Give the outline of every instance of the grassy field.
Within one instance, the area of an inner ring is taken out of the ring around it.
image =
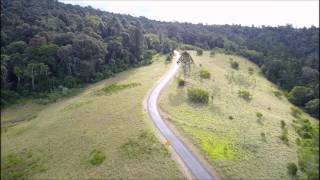
[[[163,56],[154,57],[155,62],[151,65],[130,70],[119,74],[114,77],[92,85],[76,96],[45,106],[30,104],[15,107],[1,112],[1,123],[19,120],[14,126],[5,128],[1,135],[1,179],[181,179],[183,176],[165,148],[154,135],[152,123],[142,111],[142,100],[152,86],[168,69],[169,65],[165,65]]]
[[[205,158],[218,172],[223,178],[246,179],[288,179],[287,168],[287,162],[293,162],[297,164],[298,159],[297,154],[297,146],[295,142],[298,136],[291,124],[293,119],[290,108],[292,106],[284,97],[279,95],[277,87],[271,83],[262,76],[258,67],[252,63],[245,59],[237,56],[221,54],[217,54],[212,57],[205,51],[203,56],[197,56],[195,52],[190,52],[195,62],[191,75],[187,80],[185,87],[178,87],[178,76],[161,96],[160,106],[163,112],[169,115],[168,119],[178,130],[182,134],[201,151]],[[200,87],[210,92],[209,102],[207,105],[203,105],[191,103],[187,98],[187,88],[192,87]],[[251,100],[239,97],[239,91],[248,91],[252,96]],[[208,70],[212,76],[208,79],[200,78],[200,70]],[[238,70],[231,68],[231,61],[240,63]],[[287,145],[280,137],[283,133],[287,133],[288,139]],[[311,119],[313,123],[317,123],[312,118],[305,114],[301,116]],[[285,128],[281,128],[281,121],[285,122]]]

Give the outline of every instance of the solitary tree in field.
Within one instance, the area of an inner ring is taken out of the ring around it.
[[[192,58],[188,52],[184,51],[181,55],[181,56],[177,62],[179,65],[181,62],[183,71],[184,79],[184,81],[186,77],[190,75],[191,69],[191,64],[195,63],[194,62]]]

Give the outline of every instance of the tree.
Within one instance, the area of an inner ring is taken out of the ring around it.
[[[289,101],[290,101],[294,104],[300,106],[304,105],[307,102],[312,98],[313,93],[312,89],[308,88],[309,87],[300,86],[296,86],[289,92],[288,97]]]
[[[201,49],[197,49],[197,55],[199,56],[203,55],[203,50]]]
[[[188,52],[184,51],[181,55],[177,62],[179,64],[181,63],[183,71],[184,79],[185,80],[188,75],[189,77],[191,70],[191,64],[195,63],[194,62],[191,56]]]
[[[37,77],[43,76],[47,77],[48,73],[48,66],[43,63],[29,63],[26,70],[26,75],[30,77],[31,79],[32,90],[33,90],[37,89],[35,87],[35,81]]]
[[[319,99],[315,99],[308,101],[305,105],[305,107],[307,111],[307,112],[316,117],[319,118]]]

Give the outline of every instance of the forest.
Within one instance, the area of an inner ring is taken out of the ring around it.
[[[89,6],[85,7],[66,4],[53,0],[1,0],[1,107],[6,107],[17,102],[19,99],[27,97],[33,98],[50,96],[50,94],[65,94],[66,90],[78,87],[110,77],[119,72],[135,67],[150,64],[152,56],[156,53],[166,54],[177,48],[184,50],[200,49],[209,50],[222,50],[227,54],[236,54],[247,58],[261,67],[263,74],[282,89],[285,96],[294,104],[302,108],[315,117],[319,117],[319,27],[295,28],[290,25],[274,27],[266,26],[261,27],[234,25],[209,25],[185,23],[156,21],[141,17],[111,13],[95,9]]]

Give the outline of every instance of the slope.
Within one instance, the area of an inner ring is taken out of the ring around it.
[[[137,178],[142,179],[167,179],[171,178],[178,179],[184,178],[161,143],[160,144],[153,134],[150,122],[142,112],[142,100],[155,81],[162,76],[169,66],[164,64],[164,57],[159,55],[152,58],[155,62],[151,65],[134,69],[121,73],[114,77],[92,85],[79,95],[44,107],[37,111],[32,111],[37,115],[28,121],[23,121],[16,125],[8,128],[2,132],[1,141],[1,153],[2,159],[1,164],[2,178],[7,179],[14,177],[19,178],[46,179],[50,178],[59,179],[86,179],[90,178],[117,179]],[[1,120],[10,121],[13,113],[23,115],[24,109],[18,107],[14,110],[1,112]]]
[[[196,52],[190,52],[195,62],[191,75],[187,80],[186,87],[178,87],[178,77],[173,82],[163,94],[160,102],[160,106],[169,123],[172,124],[179,134],[183,135],[186,143],[197,152],[199,148],[201,153],[207,160],[219,173],[222,177],[246,179],[287,179],[287,163],[292,162],[297,164],[298,160],[297,155],[297,146],[295,142],[298,136],[295,131],[292,125],[293,116],[291,110],[292,105],[282,96],[275,97],[278,91],[277,87],[268,81],[262,76],[258,67],[249,61],[238,56],[220,54],[216,54],[212,57],[209,52],[205,52],[203,56],[196,56]],[[209,91],[210,95],[208,105],[204,105],[192,103],[187,99],[187,89],[190,87],[200,87]],[[211,74],[211,79],[203,79],[199,77],[199,70],[208,70]],[[252,96],[252,100],[246,100],[238,96],[239,91],[248,91]],[[231,62],[239,62],[239,70],[231,68]],[[288,138],[288,144],[280,138],[284,132]],[[303,117],[311,119],[314,124],[317,122],[309,116],[303,113]],[[284,128],[281,127],[281,121],[285,122]]]

